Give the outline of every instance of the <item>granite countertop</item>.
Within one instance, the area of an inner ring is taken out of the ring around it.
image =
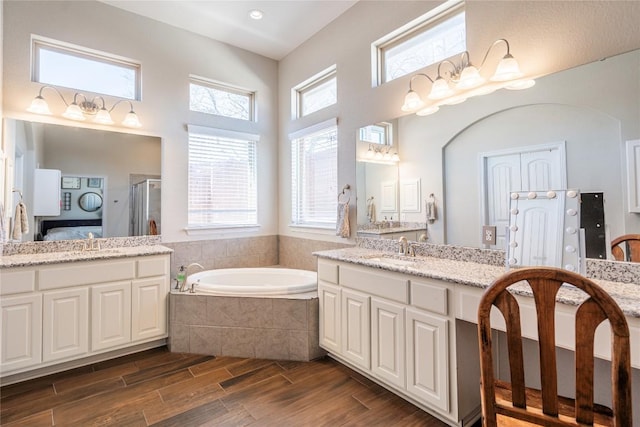
[[[23,267],[53,264],[68,262],[89,261],[143,256],[169,254],[173,250],[161,245],[144,245],[139,246],[108,248],[95,251],[66,251],[39,253],[9,255],[0,257],[0,269],[16,267]]]
[[[438,279],[454,283],[486,289],[496,279],[506,272],[505,268],[472,262],[421,256],[412,257],[400,256],[390,252],[356,247],[314,252],[318,257],[376,268],[423,277]],[[628,283],[591,279],[609,293],[627,316],[640,318],[640,283]],[[557,301],[569,305],[578,305],[586,298],[583,292],[572,287],[563,286],[558,293]],[[517,295],[532,296],[529,286],[516,284],[512,288]]]
[[[356,233],[362,234],[381,235],[385,234],[389,234],[398,232],[417,231],[424,231],[426,227],[395,226],[397,227],[374,228],[370,228],[358,229]]]

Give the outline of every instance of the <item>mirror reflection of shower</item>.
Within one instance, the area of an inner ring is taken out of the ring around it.
[[[130,236],[156,235],[159,235],[161,226],[161,179],[157,178],[147,178],[132,185],[131,189]]]

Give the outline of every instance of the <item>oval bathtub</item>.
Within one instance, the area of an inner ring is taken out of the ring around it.
[[[236,297],[269,297],[299,299],[313,298],[317,296],[317,273],[312,271],[282,268],[228,268],[226,269],[208,270],[189,275],[187,282],[189,288],[192,283],[196,283],[195,294],[201,294]]]

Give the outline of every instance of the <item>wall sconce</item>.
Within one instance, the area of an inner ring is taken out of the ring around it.
[[[470,55],[468,51],[461,53],[459,65],[449,59],[439,62],[437,69],[437,76],[435,80],[423,73],[419,73],[412,76],[409,82],[409,90],[405,97],[402,111],[414,112],[418,115],[423,116],[436,113],[442,105],[455,105],[475,96],[485,95],[502,88],[514,90],[519,90],[532,87],[536,82],[532,79],[523,78],[524,74],[520,70],[518,63],[510,53],[509,42],[505,39],[498,39],[489,47],[479,68],[475,67],[470,60]],[[506,48],[506,54],[497,65],[494,75],[488,80],[479,73],[483,68],[491,50],[498,44],[504,44]],[[412,87],[413,81],[419,77],[424,77],[431,82],[431,90],[427,97],[430,102],[426,103]],[[451,68],[448,72],[444,71],[443,67]]]
[[[62,116],[68,119],[79,121],[85,121],[87,116],[93,116],[93,122],[108,125],[114,124],[110,114],[117,105],[123,102],[128,102],[130,106],[130,111],[126,115],[122,123],[123,126],[134,128],[140,128],[142,125],[133,109],[133,104],[127,100],[119,100],[107,111],[104,98],[100,96],[89,99],[84,95],[80,93],[75,93],[71,105],[67,102],[61,92],[53,86],[41,86],[39,93],[33,100],[27,111],[38,114],[48,115],[52,115],[48,105],[42,95],[44,89],[47,88],[53,89],[60,97],[67,107]]]
[[[370,161],[385,163],[398,162],[400,160],[397,152],[391,153],[391,146],[374,147],[374,144],[369,144],[369,148],[365,154],[366,159]]]

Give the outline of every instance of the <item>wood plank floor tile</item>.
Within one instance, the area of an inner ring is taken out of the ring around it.
[[[238,364],[247,360],[242,358],[230,357],[218,356],[212,359],[192,366],[189,369],[194,376],[198,376],[208,372],[222,368],[226,368],[233,365]]]
[[[168,352],[165,347],[118,358],[42,378],[0,388],[0,425],[5,426],[91,426],[96,425],[125,426],[212,426],[219,427],[266,426],[283,427],[332,426],[408,426],[445,427],[442,422],[345,366],[329,358],[308,362],[295,362],[206,356]]]
[[[186,357],[177,360],[159,365],[150,366],[139,370],[139,371],[123,376],[124,381],[128,385],[132,385],[136,383],[145,381],[158,376],[188,368],[193,365],[212,359],[212,356],[206,356],[194,355]]]

